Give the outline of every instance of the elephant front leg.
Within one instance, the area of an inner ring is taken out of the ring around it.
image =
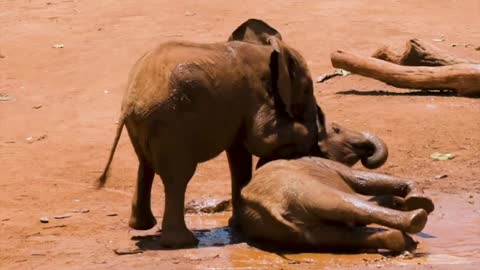
[[[233,147],[227,150],[227,154],[231,176],[232,182],[231,186],[233,214],[229,221],[229,225],[233,227],[238,227],[239,223],[239,213],[241,201],[241,191],[244,186],[246,186],[251,179],[252,175],[252,156],[246,149],[243,145],[238,144]]]
[[[423,209],[429,213],[434,210],[434,205],[431,199],[426,196],[421,188],[412,180],[400,178],[383,174],[367,172],[357,170],[353,170],[351,175],[347,175],[346,179],[351,187],[357,192],[364,195],[370,195],[374,196],[383,195],[391,195],[405,198],[404,202],[407,210]]]
[[[145,162],[141,161],[138,168],[137,182],[132,202],[132,207],[131,216],[129,222],[129,226],[134,229],[141,230],[146,230],[150,229],[156,225],[156,220],[152,213],[151,206],[151,193],[152,185],[154,177],[154,170],[149,166]]]

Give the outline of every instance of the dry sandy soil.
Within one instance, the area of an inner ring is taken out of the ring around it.
[[[480,45],[480,2],[476,0],[453,1],[431,0],[258,1],[188,0],[184,1],[144,0],[103,1],[55,0],[0,0],[0,93],[15,98],[9,101],[0,101],[0,269],[177,269],[282,269],[355,268],[479,269],[480,260],[480,100],[397,89],[376,81],[354,75],[335,78],[315,86],[315,93],[328,118],[351,128],[372,131],[382,137],[390,147],[390,159],[378,171],[417,179],[438,205],[424,232],[415,236],[420,242],[418,253],[411,259],[373,254],[291,254],[269,253],[232,240],[226,225],[229,213],[187,217],[188,224],[202,240],[199,248],[183,250],[159,250],[155,229],[144,233],[128,229],[129,206],[136,174],[137,159],[126,135],[122,137],[114,162],[107,188],[99,191],[89,188],[104,166],[113,138],[123,90],[130,67],[143,52],[161,42],[173,39],[212,42],[225,40],[233,29],[249,17],[262,18],[280,31],[288,43],[299,49],[306,58],[314,77],[332,70],[328,54],[338,48],[367,56],[384,43],[401,50],[406,40],[415,37],[434,42],[439,47],[464,58],[480,59],[480,52],[474,49]],[[187,199],[204,200],[229,197],[230,186],[226,158],[222,155],[201,165],[189,186]],[[163,204],[162,184],[156,180],[153,202],[154,214],[161,220]],[[113,249],[137,246],[144,250],[141,254],[121,256],[114,254]],[[429,156],[435,152],[453,153],[457,157],[448,161],[433,161]],[[71,217],[58,220],[53,216],[71,213]],[[50,217],[49,224],[39,223],[42,216]],[[64,48],[52,48],[53,44],[64,44]],[[434,177],[444,174],[448,177],[439,179]]]

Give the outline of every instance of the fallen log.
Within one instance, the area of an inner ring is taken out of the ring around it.
[[[399,55],[392,51],[388,46],[384,46],[378,49],[372,56],[373,57],[393,63],[408,66],[443,66],[459,64],[480,64],[480,62],[460,58],[452,55],[445,51],[441,50],[432,44],[416,39],[407,40],[405,52],[401,55]]]
[[[433,67],[417,66],[417,67],[397,65],[389,62],[371,57],[364,57],[340,51],[331,54],[331,62],[334,67],[344,69],[356,74],[376,79],[396,87],[403,88],[409,88],[427,90],[455,90],[459,96],[480,96],[480,64],[457,64],[445,66]]]

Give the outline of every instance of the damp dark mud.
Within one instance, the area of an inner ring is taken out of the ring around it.
[[[231,230],[227,225],[231,212],[226,212],[211,214],[187,214],[188,227],[194,228],[194,233],[200,241],[199,246],[193,249],[187,249],[186,253],[193,254],[199,258],[209,258],[215,256],[215,260],[211,260],[211,269],[266,269],[272,267],[276,269],[282,268],[315,269],[324,267],[329,269],[351,267],[359,268],[380,267],[392,268],[401,267],[440,266],[449,267],[480,265],[480,197],[472,195],[459,195],[440,193],[432,194],[437,209],[430,215],[426,228],[413,237],[419,242],[418,250],[411,254],[394,254],[384,251],[365,253],[351,253],[347,254],[335,253],[288,253],[278,250],[273,252],[260,250],[245,243],[239,234]],[[161,232],[153,235],[158,236],[143,248],[158,246],[157,240],[161,237]],[[214,204],[207,199],[199,204],[210,206]],[[213,250],[215,254],[210,256]]]

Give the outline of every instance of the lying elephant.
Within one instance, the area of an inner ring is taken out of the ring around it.
[[[414,181],[380,174],[355,170],[337,162],[317,157],[305,157],[294,160],[278,160],[267,163],[256,171],[251,181],[241,192],[242,203],[240,214],[241,228],[250,243],[267,243],[278,248],[320,250],[333,250],[386,249],[393,251],[414,250],[417,243],[406,233],[417,233],[423,229],[427,221],[427,214],[434,210],[433,202],[426,197]],[[392,228],[384,230],[364,226],[373,223]],[[369,200],[362,195],[376,196]]]

